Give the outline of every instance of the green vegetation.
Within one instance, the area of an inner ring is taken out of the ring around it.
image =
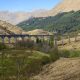
[[[72,50],[73,51],[63,50],[65,51],[52,50],[51,52],[47,53],[42,52],[38,51],[32,51],[32,52],[29,50],[4,50],[0,52],[0,79],[3,80],[30,80],[28,79],[34,75],[38,74],[42,69],[43,66],[49,63],[56,61],[58,58],[59,60],[59,57],[69,58],[80,57],[80,51],[76,51]]]
[[[36,42],[30,39],[22,41],[20,40],[21,41],[17,41],[16,45],[14,45],[14,48],[10,48],[10,49],[5,45],[4,44],[0,44],[0,48],[1,46],[0,51],[1,49],[0,54],[0,79],[3,80],[30,80],[30,76],[31,77],[37,74],[41,71],[43,66],[49,63],[51,63],[57,60],[61,57],[65,58],[69,58],[80,57],[80,51],[74,50],[69,50],[71,51],[66,50],[58,51],[58,49],[56,48],[54,48],[53,43],[53,38],[50,38],[50,40],[41,39],[37,38],[36,41]]]
[[[29,80],[29,76],[30,77],[36,74],[37,74],[42,70],[42,66],[43,66],[48,63],[52,62],[52,58],[51,58],[50,54],[48,54],[41,52],[37,51],[33,51],[32,54],[30,50],[8,50],[10,51],[5,50],[3,51],[1,51],[0,54],[0,79],[3,80],[3,79],[6,80]]]
[[[7,46],[5,44],[1,43],[0,44],[0,50],[7,49]]]
[[[53,52],[54,49],[53,49],[52,45],[49,44],[48,41],[40,39],[37,38],[36,42],[32,41],[34,40],[29,39],[26,41],[17,41],[16,46],[15,44],[13,48],[7,48],[9,47],[2,44],[0,55],[0,79],[3,80],[29,80],[30,77],[34,75],[39,73],[42,69],[43,66],[47,64],[57,60],[58,59],[59,59],[58,53],[56,49],[56,52]]]
[[[80,11],[75,12],[73,11],[69,12],[66,12],[57,14],[56,16],[52,16],[44,18],[31,18],[28,20],[24,21],[17,25],[27,31],[35,29],[43,29],[49,31],[53,31],[55,29],[60,33],[64,33],[71,32],[80,31]]]
[[[27,41],[24,41],[20,40],[22,41],[17,41],[15,47],[16,45],[16,48],[20,49],[21,48],[25,49],[24,48],[28,49],[33,50],[34,45],[34,41],[29,39],[25,40]]]
[[[20,40],[22,41],[17,41],[15,47],[17,49],[25,49],[23,48],[28,49],[32,51],[33,50],[44,52],[49,52],[54,46],[54,42],[52,38],[51,38],[48,40],[37,38],[36,41],[29,39],[28,39],[24,41]]]
[[[67,58],[71,58],[80,57],[80,50],[69,50],[71,51],[67,50],[62,50],[61,52],[60,50],[59,56],[62,57]]]

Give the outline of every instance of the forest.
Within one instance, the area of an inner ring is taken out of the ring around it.
[[[22,22],[16,25],[22,28],[27,31],[29,31],[35,29],[41,29],[46,30],[52,32],[53,30],[57,30],[57,32],[63,34],[61,33],[66,33],[78,31],[79,33],[80,27],[80,11],[75,11],[77,12],[73,11],[69,11],[71,12],[66,12],[60,13],[54,16],[45,17],[35,18],[31,18]]]

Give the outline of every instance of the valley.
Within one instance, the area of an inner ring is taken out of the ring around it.
[[[3,6],[5,7],[1,9],[3,3],[1,1],[0,8],[0,80],[80,80],[80,0],[59,0],[61,1],[53,0],[53,2],[55,7],[54,7],[50,9],[51,4],[50,2],[50,5],[48,0],[44,1],[39,0],[39,2],[31,0],[30,0],[26,2],[26,0],[21,0],[17,2],[17,0],[11,1],[9,0],[9,3],[8,0],[4,2],[7,3]],[[41,9],[37,10],[40,6],[47,7],[46,9]],[[31,10],[31,12],[26,12],[29,7],[29,11]],[[32,8],[31,8],[32,6],[36,6]],[[55,5],[56,3],[56,7]],[[5,10],[6,8],[6,12]]]

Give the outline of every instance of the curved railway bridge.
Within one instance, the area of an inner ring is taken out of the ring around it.
[[[16,42],[18,38],[21,38],[23,40],[27,37],[28,38],[35,37],[36,38],[40,37],[44,38],[45,37],[50,37],[54,35],[34,35],[22,34],[13,34],[9,35],[3,34],[5,35],[0,35],[0,37],[2,41],[0,42],[5,43],[4,39],[5,41],[5,38],[8,38],[8,44],[12,43],[11,42],[11,38],[14,38],[15,40]]]

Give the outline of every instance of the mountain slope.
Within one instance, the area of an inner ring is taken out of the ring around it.
[[[17,25],[18,26],[19,26],[25,30],[30,31],[28,30],[39,29],[43,29],[49,31],[53,31],[55,28],[58,32],[62,33],[60,32],[66,33],[67,32],[71,32],[75,31],[80,30],[80,11],[75,12],[73,11],[69,12],[66,12],[57,14],[56,16],[52,16],[44,18],[31,18],[28,20],[24,21]]]
[[[62,0],[56,7],[51,10],[51,13],[56,14],[57,13],[68,12],[74,10],[72,11],[76,11],[80,10],[80,0]]]
[[[42,71],[39,75],[35,76],[33,80],[80,80],[80,58],[75,58],[71,59],[67,58],[69,59],[61,59],[57,61],[56,62],[51,64],[44,67]]]
[[[0,34],[22,34],[20,33],[25,32],[20,28],[18,27],[4,21],[1,21],[0,19]]]

